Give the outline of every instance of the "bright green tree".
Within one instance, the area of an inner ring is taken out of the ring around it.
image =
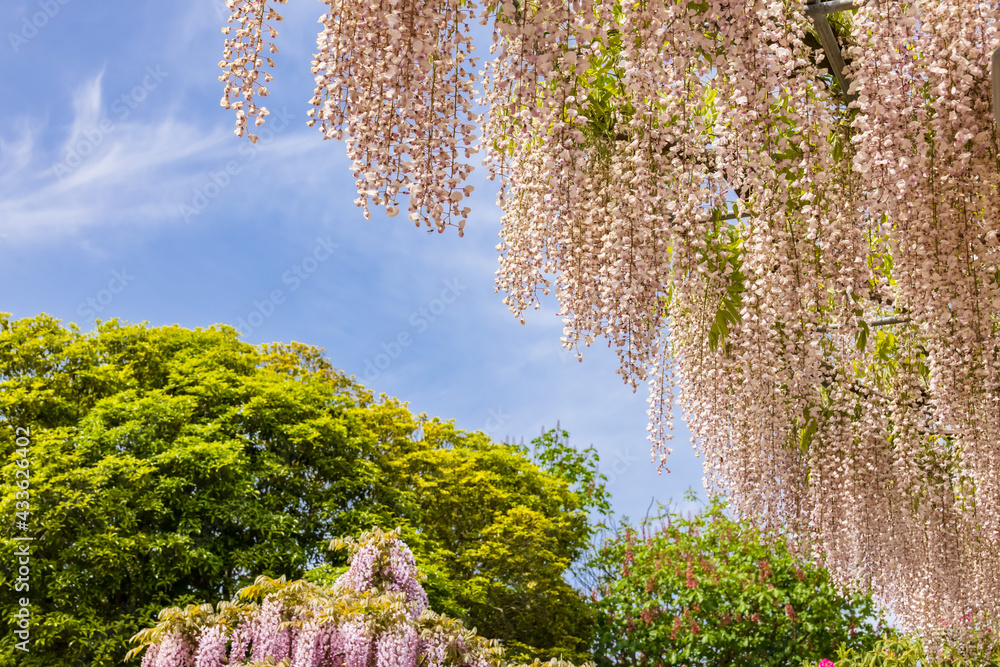
[[[592,608],[563,577],[584,554],[597,528],[590,514],[607,515],[611,508],[595,467],[596,455],[591,449],[580,453],[567,445],[568,432],[552,430],[533,440],[534,452],[517,445],[498,445],[481,433],[463,433],[450,424],[433,420],[423,423],[421,439],[402,439],[386,445],[382,480],[375,490],[384,516],[394,518],[428,578],[425,584],[433,609],[459,617],[482,635],[502,640],[510,659],[526,661],[562,657],[580,663],[590,658],[588,648],[595,626]],[[308,580],[329,585],[345,568],[327,565],[305,573]]]
[[[16,321],[0,315],[0,461],[3,467],[0,507],[11,518],[18,508],[16,470],[21,466],[14,429],[28,429],[29,515],[23,528],[9,521],[0,531],[0,559],[10,564],[27,536],[30,541],[30,654],[16,650],[12,613],[20,607],[12,569],[0,572],[4,594],[0,608],[0,664],[33,667],[120,664],[130,636],[153,621],[159,608],[228,598],[259,575],[298,578],[317,565],[342,566],[324,547],[334,535],[356,535],[374,525],[402,525],[425,572],[432,605],[490,633],[527,657],[584,651],[593,625],[590,613],[562,576],[585,547],[592,532],[590,509],[607,505],[589,453],[578,455],[560,442],[542,442],[538,465],[522,447],[492,443],[484,435],[463,433],[449,423],[413,415],[399,400],[374,396],[328,363],[320,350],[300,344],[249,346],[229,327],[194,330],[105,322],[88,335],[44,315]]]
[[[599,551],[594,564],[602,573],[599,607],[602,620],[597,658],[604,664],[664,666],[675,665],[780,667],[833,657],[839,647],[867,651],[883,631],[870,597],[843,597],[832,587],[827,571],[801,563],[780,542],[766,538],[750,527],[726,516],[724,502],[715,498],[701,513],[689,517],[669,511],[659,518],[659,527],[646,520],[638,530],[627,525]]]

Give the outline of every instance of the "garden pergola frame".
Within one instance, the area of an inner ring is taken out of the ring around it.
[[[826,17],[828,14],[855,9],[855,0],[825,0],[807,4],[805,8],[805,14],[813,20],[820,42],[845,97],[849,99],[849,92],[850,80],[844,75],[845,62],[837,39]]]

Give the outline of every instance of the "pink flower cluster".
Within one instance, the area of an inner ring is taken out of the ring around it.
[[[151,646],[146,652],[141,663],[143,667],[195,667],[194,656],[196,650],[189,639],[183,634],[178,632],[172,632],[165,635],[158,643]],[[201,654],[202,650],[197,652]]]
[[[258,106],[257,98],[268,96],[268,89],[262,84],[271,82],[274,77],[267,71],[262,71],[265,63],[270,67],[275,67],[270,55],[279,52],[273,41],[278,35],[275,24],[283,19],[274,9],[268,6],[268,0],[225,0],[231,13],[229,24],[237,24],[236,32],[232,33],[232,26],[225,27],[222,31],[227,36],[222,60],[218,65],[226,71],[218,79],[226,83],[221,104],[223,108],[236,110],[237,122],[236,135],[242,137],[246,135],[254,144],[259,137],[247,125],[252,118],[256,127],[262,125],[269,112],[266,107]],[[286,4],[288,0],[274,0],[276,4]]]
[[[421,585],[415,560],[411,551],[402,542],[393,542],[386,548],[374,543],[364,544],[352,557],[351,568],[338,579],[335,585],[343,589],[360,593],[377,587],[379,591],[389,593],[403,593],[408,601],[411,618],[416,618],[429,606],[426,593]]]
[[[480,9],[464,0],[328,0],[314,70],[317,85],[312,118],[329,138],[346,138],[362,207],[383,206],[394,216],[405,193],[411,219],[437,230],[464,225],[476,124],[470,20],[493,21],[492,59],[483,71],[485,164],[499,184],[503,215],[497,283],[515,317],[539,306],[540,295],[555,292],[565,321],[564,344],[578,352],[603,336],[617,351],[623,380],[650,385],[650,437],[661,467],[667,459],[675,393],[705,462],[707,478],[741,513],[785,534],[824,563],[843,587],[870,588],[904,626],[920,630],[932,649],[945,639],[972,653],[998,641],[987,629],[1000,618],[1000,146],[991,106],[991,56],[1000,44],[1000,4],[993,0],[856,0],[857,11],[838,15],[849,90],[843,91],[807,39],[814,27],[804,0],[657,0],[624,4],[609,0],[502,0]],[[229,0],[239,30],[226,44],[226,104],[237,108],[239,134],[258,109],[260,54],[277,18],[263,0]],[[390,590],[416,595],[400,583]]]
[[[473,109],[473,95],[476,78],[469,22],[476,12],[476,3],[465,0],[326,0],[330,11],[319,19],[323,25],[313,66],[316,82],[309,125],[318,121],[326,139],[345,139],[359,194],[356,204],[364,209],[365,219],[370,217],[369,205],[384,206],[389,217],[399,214],[401,194],[408,195],[407,209],[411,220],[442,232],[451,223],[462,233],[470,210],[462,201],[472,193],[472,186],[463,184],[473,168],[466,160],[473,155],[479,116]]]
[[[332,590],[321,589],[305,582],[264,581],[268,591],[261,605],[220,605],[218,614],[206,616],[202,608],[191,607],[186,617],[169,614],[159,627],[159,638],[148,643],[141,667],[216,667],[286,661],[293,667],[416,667],[422,663],[432,667],[499,667],[499,659],[487,642],[464,628],[460,622],[438,616],[427,610],[427,596],[420,584],[412,552],[391,533],[374,532],[363,536],[347,571]]]

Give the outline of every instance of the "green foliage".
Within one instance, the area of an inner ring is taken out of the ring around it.
[[[625,125],[636,110],[626,101],[621,101],[624,90],[624,70],[620,65],[622,46],[622,39],[618,30],[612,28],[608,33],[607,43],[596,49],[589,59],[589,67],[578,81],[586,95],[582,110],[583,116],[589,120],[584,131],[597,150],[607,153],[615,140],[619,138],[618,125]]]
[[[574,493],[582,499],[583,504],[588,510],[597,512],[601,517],[608,517],[611,513],[610,496],[604,484],[606,477],[597,472],[597,463],[599,459],[596,449],[590,447],[581,451],[569,444],[569,432],[558,428],[549,430],[531,441],[532,445],[532,460],[543,470],[566,482]],[[590,527],[595,531],[603,526],[599,525]],[[522,453],[529,454],[528,450],[523,448]]]
[[[868,651],[844,647],[839,650],[834,664],[839,667],[1000,667],[1000,652],[995,653],[991,658],[983,657],[971,660],[962,657],[958,652],[948,650],[940,659],[929,659],[919,639],[912,636],[901,635],[883,637]],[[809,662],[808,667],[814,666]]]
[[[526,661],[559,657],[581,663],[589,658],[588,647],[594,625],[592,610],[562,576],[582,556],[596,529],[589,512],[608,513],[608,498],[595,469],[597,457],[591,449],[580,454],[565,444],[566,432],[551,431],[533,440],[537,465],[527,458],[527,450],[514,445],[497,445],[480,433],[462,433],[449,424],[433,420],[423,423],[423,438],[418,441],[400,441],[387,459],[381,488],[399,495],[387,504],[387,515],[403,518],[402,538],[411,546],[427,579],[425,586],[433,609],[459,617],[484,636],[502,640],[510,659]]]
[[[724,349],[728,351],[728,346],[725,342],[730,330],[741,322],[742,298],[745,288],[745,279],[742,269],[742,241],[736,227],[723,224],[715,235],[711,236],[706,247],[706,269],[723,277],[725,284],[724,290],[708,333],[708,343],[711,351],[716,352],[721,342],[725,345]]]
[[[583,551],[593,530],[589,512],[607,502],[592,473],[597,459],[575,459],[559,445],[540,443],[540,468],[518,446],[494,444],[482,433],[462,433],[451,424],[412,415],[399,400],[374,396],[330,365],[319,350],[300,344],[251,346],[228,327],[194,330],[105,322],[89,335],[45,316],[16,321],[0,315],[0,452],[3,468],[2,509],[11,518],[15,512],[15,427],[30,428],[30,515],[24,532],[8,521],[0,531],[0,559],[15,563],[16,536],[32,536],[30,559],[31,653],[15,652],[12,617],[17,602],[11,569],[0,572],[5,595],[0,606],[0,664],[33,667],[120,664],[130,636],[153,621],[161,608],[229,598],[256,576],[300,578],[313,566],[310,578],[321,583],[341,571],[346,559],[324,548],[335,535],[355,535],[374,525],[401,525],[427,579],[432,605],[507,643],[515,654],[531,657],[576,656],[589,644],[593,618],[562,575]]]
[[[700,514],[687,518],[673,512],[662,515],[659,530],[646,521],[638,531],[628,525],[603,547],[594,564],[603,572],[598,608],[602,617],[597,655],[599,664],[644,665],[753,665],[757,667],[792,665],[832,657],[840,646],[862,651],[871,647],[882,630],[874,625],[875,609],[869,597],[844,598],[832,588],[827,571],[799,563],[780,542],[764,539],[760,533],[725,516],[723,503],[716,498]]]

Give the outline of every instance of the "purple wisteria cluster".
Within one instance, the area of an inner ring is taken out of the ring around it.
[[[411,551],[400,542],[389,543],[387,548],[370,543],[359,546],[352,558],[350,569],[337,580],[335,586],[345,590],[360,593],[375,587],[386,593],[403,593],[408,601],[411,616],[417,618],[428,605],[427,596],[421,584],[415,560]]]
[[[376,528],[356,542],[336,543],[351,549],[350,567],[329,590],[307,582],[259,577],[255,584],[242,590],[234,602],[222,602],[214,610],[211,605],[163,609],[159,624],[136,635],[139,646],[129,653],[131,657],[145,649],[141,667],[204,667],[276,665],[291,667],[417,667],[500,667],[502,653],[494,642],[487,642],[455,620],[430,612],[413,555],[395,531],[386,533]]]

